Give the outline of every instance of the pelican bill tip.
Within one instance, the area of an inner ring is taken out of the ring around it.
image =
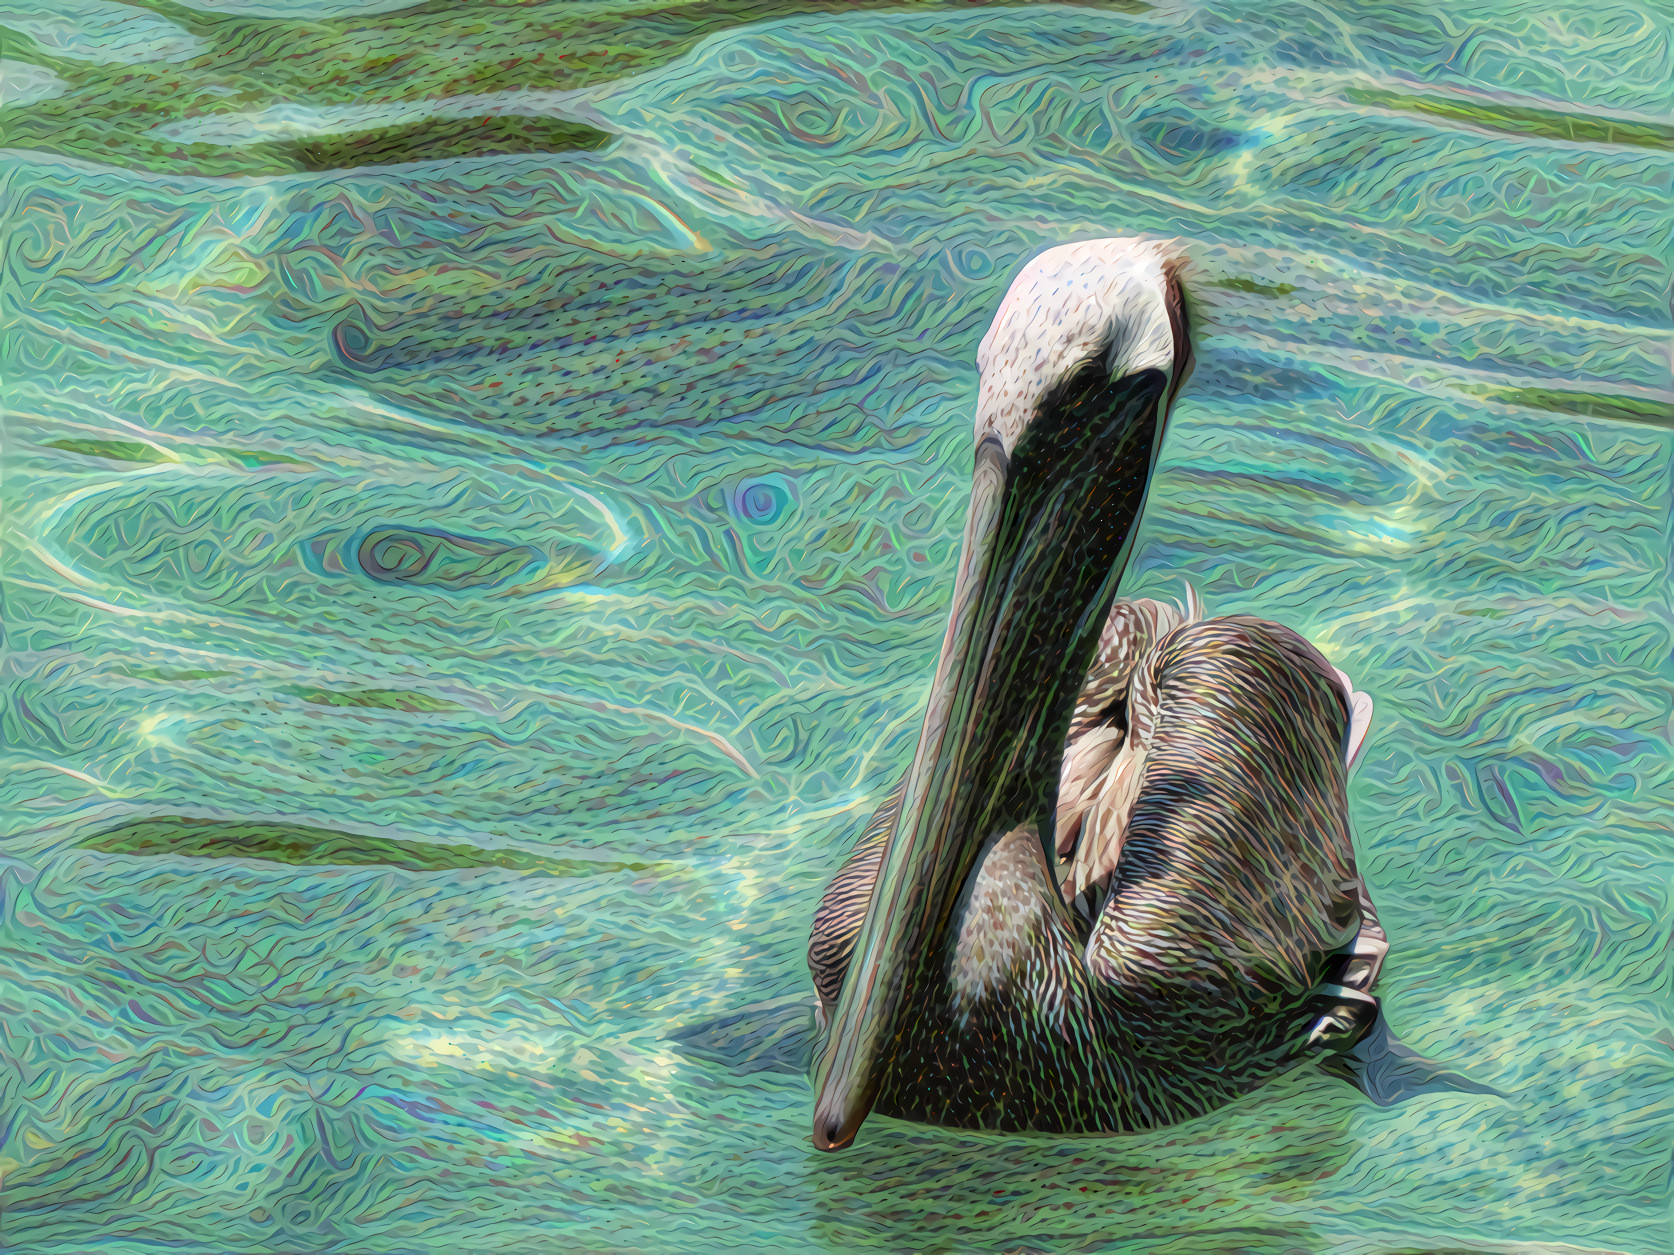
[[[841,1112],[830,1111],[822,1107],[816,1109],[810,1141],[816,1149],[827,1152],[841,1151],[853,1144],[864,1116],[860,1119],[846,1120]]]

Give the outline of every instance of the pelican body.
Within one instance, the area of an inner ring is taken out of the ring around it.
[[[1161,244],[1104,239],[1047,251],[1019,273],[982,344],[972,493],[948,624],[915,757],[827,891],[815,921],[809,956],[826,1032],[817,1062],[813,1142],[824,1150],[848,1146],[868,1112],[963,1128],[1075,1133],[1132,1131],[1193,1117],[1253,1088],[1311,1052],[1351,1046],[1377,1017],[1372,984],[1387,945],[1356,870],[1344,793],[1358,697],[1343,676],[1292,630],[1254,618],[1210,619],[1150,602],[1114,602],[1169,411],[1190,363],[1186,319],[1175,264]]]

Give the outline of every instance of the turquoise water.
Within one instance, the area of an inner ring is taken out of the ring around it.
[[[1057,7],[796,18],[734,29],[635,79],[507,102],[616,132],[611,148],[258,178],[196,179],[12,151],[3,158],[8,690],[0,1014],[0,1231],[8,1250],[48,1253],[844,1250],[1372,1252],[1674,1250],[1674,659],[1670,228],[1674,221],[1674,21],[1639,4],[1207,4],[1127,14]],[[1401,1037],[1511,1096],[1433,1095],[1387,1111],[1307,1069],[1190,1125],[1111,1139],[962,1135],[873,1118],[847,1154],[812,1151],[805,1080],[693,1062],[664,1040],[673,1027],[809,990],[801,950],[822,884],[909,756],[943,623],[967,489],[976,343],[1016,266],[1050,243],[1132,232],[1180,239],[1202,323],[1198,365],[1172,424],[1126,591],[1174,596],[1190,577],[1215,613],[1256,612],[1303,630],[1378,703],[1351,790],[1357,847],[1395,948],[1380,993]],[[344,862],[198,857],[186,841],[129,854],[88,848],[110,828],[158,815],[330,828],[364,849]]]

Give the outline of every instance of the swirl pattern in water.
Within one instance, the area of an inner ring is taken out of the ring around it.
[[[186,0],[184,4],[6,0],[2,172],[8,694],[0,986],[0,1209],[17,1251],[1454,1251],[1666,1250],[1674,1108],[1674,703],[1669,283],[1674,192],[1674,69],[1668,13],[1630,0],[1028,6],[403,4],[398,0]],[[1463,1064],[1510,1098],[1456,1093],[1380,1110],[1310,1068],[1189,1125],[1106,1140],[961,1134],[875,1119],[857,1151],[822,1158],[807,1144],[809,1085],[783,1070],[732,1071],[670,1040],[683,1025],[810,997],[803,952],[819,892],[912,751],[944,623],[968,494],[976,344],[1016,268],[1049,244],[1126,233],[1179,239],[1200,327],[1196,370],[1174,413],[1124,591],[1170,597],[1189,576],[1216,613],[1254,613],[1295,626],[1378,702],[1350,791],[1356,844],[1394,947],[1379,993],[1410,1045]]]

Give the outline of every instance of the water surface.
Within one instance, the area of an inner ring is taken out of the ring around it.
[[[1236,4],[817,13],[640,40],[628,5],[561,6],[651,50],[620,74],[506,78],[496,17],[344,5],[270,37],[300,68],[287,80],[210,21],[275,22],[301,5],[152,6],[125,32],[92,0],[19,47],[37,69],[3,160],[8,687],[0,1096],[4,1240],[16,1251],[519,1252],[774,1250],[1667,1251],[1674,1116],[1674,703],[1669,282],[1674,90],[1668,15],[1632,3]],[[1303,630],[1378,703],[1351,791],[1357,848],[1395,947],[1380,993],[1401,1036],[1512,1096],[1439,1095],[1384,1111],[1308,1068],[1190,1125],[1115,1139],[963,1135],[874,1118],[848,1154],[812,1151],[805,1080],[694,1062],[666,1039],[680,1025],[808,991],[801,950],[822,883],[910,755],[944,618],[968,485],[975,345],[1016,267],[1051,243],[1133,232],[1180,239],[1202,323],[1198,365],[1173,421],[1125,591],[1172,596],[1191,578],[1216,613],[1257,612]],[[481,115],[543,125],[533,150],[315,171],[288,145]],[[518,6],[521,55],[565,50],[555,6]],[[402,39],[460,73],[402,83]]]

